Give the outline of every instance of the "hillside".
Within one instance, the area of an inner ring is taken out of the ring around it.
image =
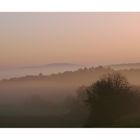
[[[109,67],[116,70],[125,69],[140,69],[140,63],[127,63],[125,64],[116,64],[105,66],[108,67]]]
[[[26,83],[35,82],[45,82],[46,84],[49,83],[57,83],[58,85],[62,84],[62,86],[66,85],[73,86],[88,85],[94,82],[104,75],[108,73],[114,72],[117,70],[113,70],[113,69],[100,66],[99,67],[83,68],[77,69],[79,70],[71,71],[60,72],[53,74],[47,75],[40,73],[37,75],[29,75],[21,77],[17,77],[1,80],[1,83],[12,83],[17,82],[21,83],[22,82]],[[135,85],[139,85],[140,84],[140,80],[139,76],[140,72],[140,69],[122,69],[116,71],[118,72],[125,76],[131,84]]]
[[[113,72],[115,71],[109,68],[100,67],[94,68],[88,68],[79,69],[75,71],[68,71],[56,74],[46,75],[41,74],[37,75],[33,75],[16,78],[7,79],[0,81],[0,113],[1,111],[0,118],[0,125],[3,126],[3,121],[5,126],[10,126],[10,124],[13,126],[36,126],[59,127],[66,127],[64,126],[73,127],[82,127],[85,123],[88,116],[88,109],[86,108],[76,100],[77,94],[78,89],[83,85],[89,85],[94,82],[107,73]],[[119,70],[118,72],[122,73],[128,79],[131,84],[139,86],[140,84],[140,79],[139,77],[140,73],[140,69],[134,70]],[[22,120],[23,124],[20,124]],[[17,122],[14,125],[13,122]]]
[[[46,75],[48,75],[54,73],[62,72],[67,71],[74,71],[78,69],[84,67],[81,65],[69,63],[51,63],[49,64],[40,65],[28,66],[14,68],[0,69],[0,79],[8,78],[13,77],[20,77],[26,75],[37,75],[38,73],[42,73]]]

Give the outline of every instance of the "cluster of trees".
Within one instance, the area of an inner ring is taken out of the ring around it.
[[[131,118],[127,121],[122,118],[129,118],[129,116],[133,116],[133,114],[137,113],[137,115],[139,115],[140,113],[139,111],[140,107],[140,99],[138,91],[134,91],[132,86],[130,86],[126,78],[120,74],[115,72],[115,73],[108,74],[104,76],[93,84],[87,87],[82,87],[78,90],[78,94],[79,98],[83,100],[88,106],[90,114],[89,115],[88,121],[85,126],[88,127],[110,127],[123,126],[123,127],[131,125],[132,126],[136,126],[136,124],[129,124],[133,119],[133,122],[135,118]],[[139,117],[140,120],[140,116],[136,116]]]

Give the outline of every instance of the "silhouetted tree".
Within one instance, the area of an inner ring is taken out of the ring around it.
[[[90,113],[87,125],[87,127],[109,127],[114,126],[117,122],[123,115],[128,115],[126,114],[130,113],[130,110],[133,110],[133,95],[131,91],[131,87],[130,87],[128,82],[125,77],[121,75],[118,73],[112,73],[104,76],[96,82],[90,86],[88,87],[82,87],[81,91],[78,93],[80,93],[80,97],[82,97],[85,101],[88,104]]]

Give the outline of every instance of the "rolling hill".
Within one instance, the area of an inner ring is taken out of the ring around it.
[[[109,67],[116,70],[125,69],[140,69],[140,63],[127,63],[125,64],[116,64],[105,66],[108,67]]]
[[[20,77],[26,75],[38,75],[40,73],[44,73],[42,74],[48,75],[53,73],[57,73],[67,71],[73,71],[78,69],[84,66],[76,64],[68,63],[52,63],[50,64],[42,65],[28,66],[16,68],[10,69],[0,69],[0,79],[15,77]]]

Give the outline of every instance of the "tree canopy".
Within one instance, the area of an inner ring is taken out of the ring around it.
[[[87,125],[88,126],[103,127],[112,126],[123,116],[129,113],[131,109],[132,111],[133,109],[133,94],[131,90],[131,88],[126,78],[120,74],[116,72],[114,72],[104,76],[98,80],[93,84],[88,87],[82,87],[79,91],[80,95],[89,107],[90,115],[89,114],[89,119]]]

